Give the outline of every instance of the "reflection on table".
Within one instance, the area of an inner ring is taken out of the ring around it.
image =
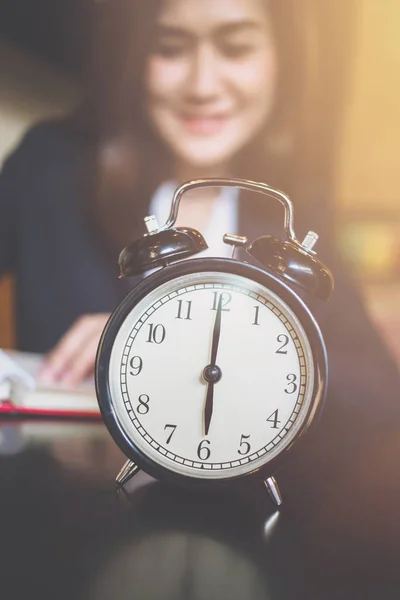
[[[368,454],[355,452],[343,468],[329,468],[326,474],[309,457],[279,475],[285,504],[277,513],[262,485],[233,492],[202,494],[156,482],[142,472],[118,491],[113,479],[125,459],[101,422],[10,420],[0,424],[0,523],[2,555],[0,570],[1,597],[84,600],[167,599],[290,599],[397,598],[399,586],[398,561],[400,546],[400,528],[397,516],[400,496],[400,484],[394,457],[399,454],[400,438],[394,435],[375,441]]]

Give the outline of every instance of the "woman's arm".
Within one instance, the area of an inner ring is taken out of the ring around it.
[[[106,313],[85,314],[75,322],[51,351],[47,354],[41,370],[39,376],[43,381],[52,382],[61,381],[68,385],[74,386],[87,377],[93,374],[97,349],[102,332],[110,315]]]

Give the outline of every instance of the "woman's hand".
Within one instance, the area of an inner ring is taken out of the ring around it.
[[[101,334],[110,315],[105,313],[84,315],[79,318],[75,322],[52,350],[48,354],[45,358],[43,365],[39,373],[39,379],[47,383],[61,382],[69,386],[74,386],[93,373],[95,362],[96,353]]]

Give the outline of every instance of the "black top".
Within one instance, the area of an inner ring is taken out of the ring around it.
[[[115,308],[126,292],[126,288],[118,278],[117,258],[106,251],[94,234],[89,231],[83,200],[85,189],[81,175],[81,169],[86,160],[87,146],[62,125],[50,123],[38,125],[28,132],[17,149],[6,162],[0,181],[0,273],[13,272],[16,280],[16,323],[17,347],[23,351],[46,352],[52,347],[79,316],[86,313],[109,312]]]
[[[86,313],[111,312],[127,293],[127,282],[118,279],[118,257],[105,248],[88,223],[85,198],[85,187],[82,169],[87,162],[87,144],[60,123],[43,123],[30,130],[17,149],[6,162],[0,181],[0,273],[13,272],[16,279],[16,323],[18,348],[25,351],[46,352],[52,347],[79,316]],[[328,420],[342,431],[345,424],[349,433],[366,419],[374,430],[378,423],[391,424],[400,422],[399,380],[398,371],[385,346],[368,319],[361,299],[333,254],[331,244],[324,245],[324,234],[328,220],[325,205],[316,203],[306,219],[302,213],[294,226],[300,240],[309,228],[322,234],[316,250],[332,270],[335,278],[335,291],[328,303],[306,299],[319,323],[327,346],[330,372],[328,398],[334,414],[328,413]],[[240,234],[255,234],[276,233],[277,224],[257,220],[255,211],[247,210],[244,217],[242,204],[239,216]],[[346,413],[335,411],[335,406],[342,406]]]

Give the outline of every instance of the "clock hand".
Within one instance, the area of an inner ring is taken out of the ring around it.
[[[203,377],[208,383],[204,408],[203,414],[204,426],[204,435],[208,435],[213,409],[213,402],[214,384],[220,379],[222,374],[220,369],[216,364],[217,353],[219,344],[221,324],[222,300],[222,294],[220,294],[214,325],[212,337],[211,357],[209,365],[203,370]]]
[[[220,294],[214,326],[212,338],[212,344],[211,355],[210,366],[215,366],[216,362],[217,352],[219,343],[221,324],[222,298],[222,294]]]
[[[204,435],[208,435],[209,428],[213,409],[213,402],[214,384],[211,380],[208,384],[204,409],[204,417],[203,415],[204,422]]]

